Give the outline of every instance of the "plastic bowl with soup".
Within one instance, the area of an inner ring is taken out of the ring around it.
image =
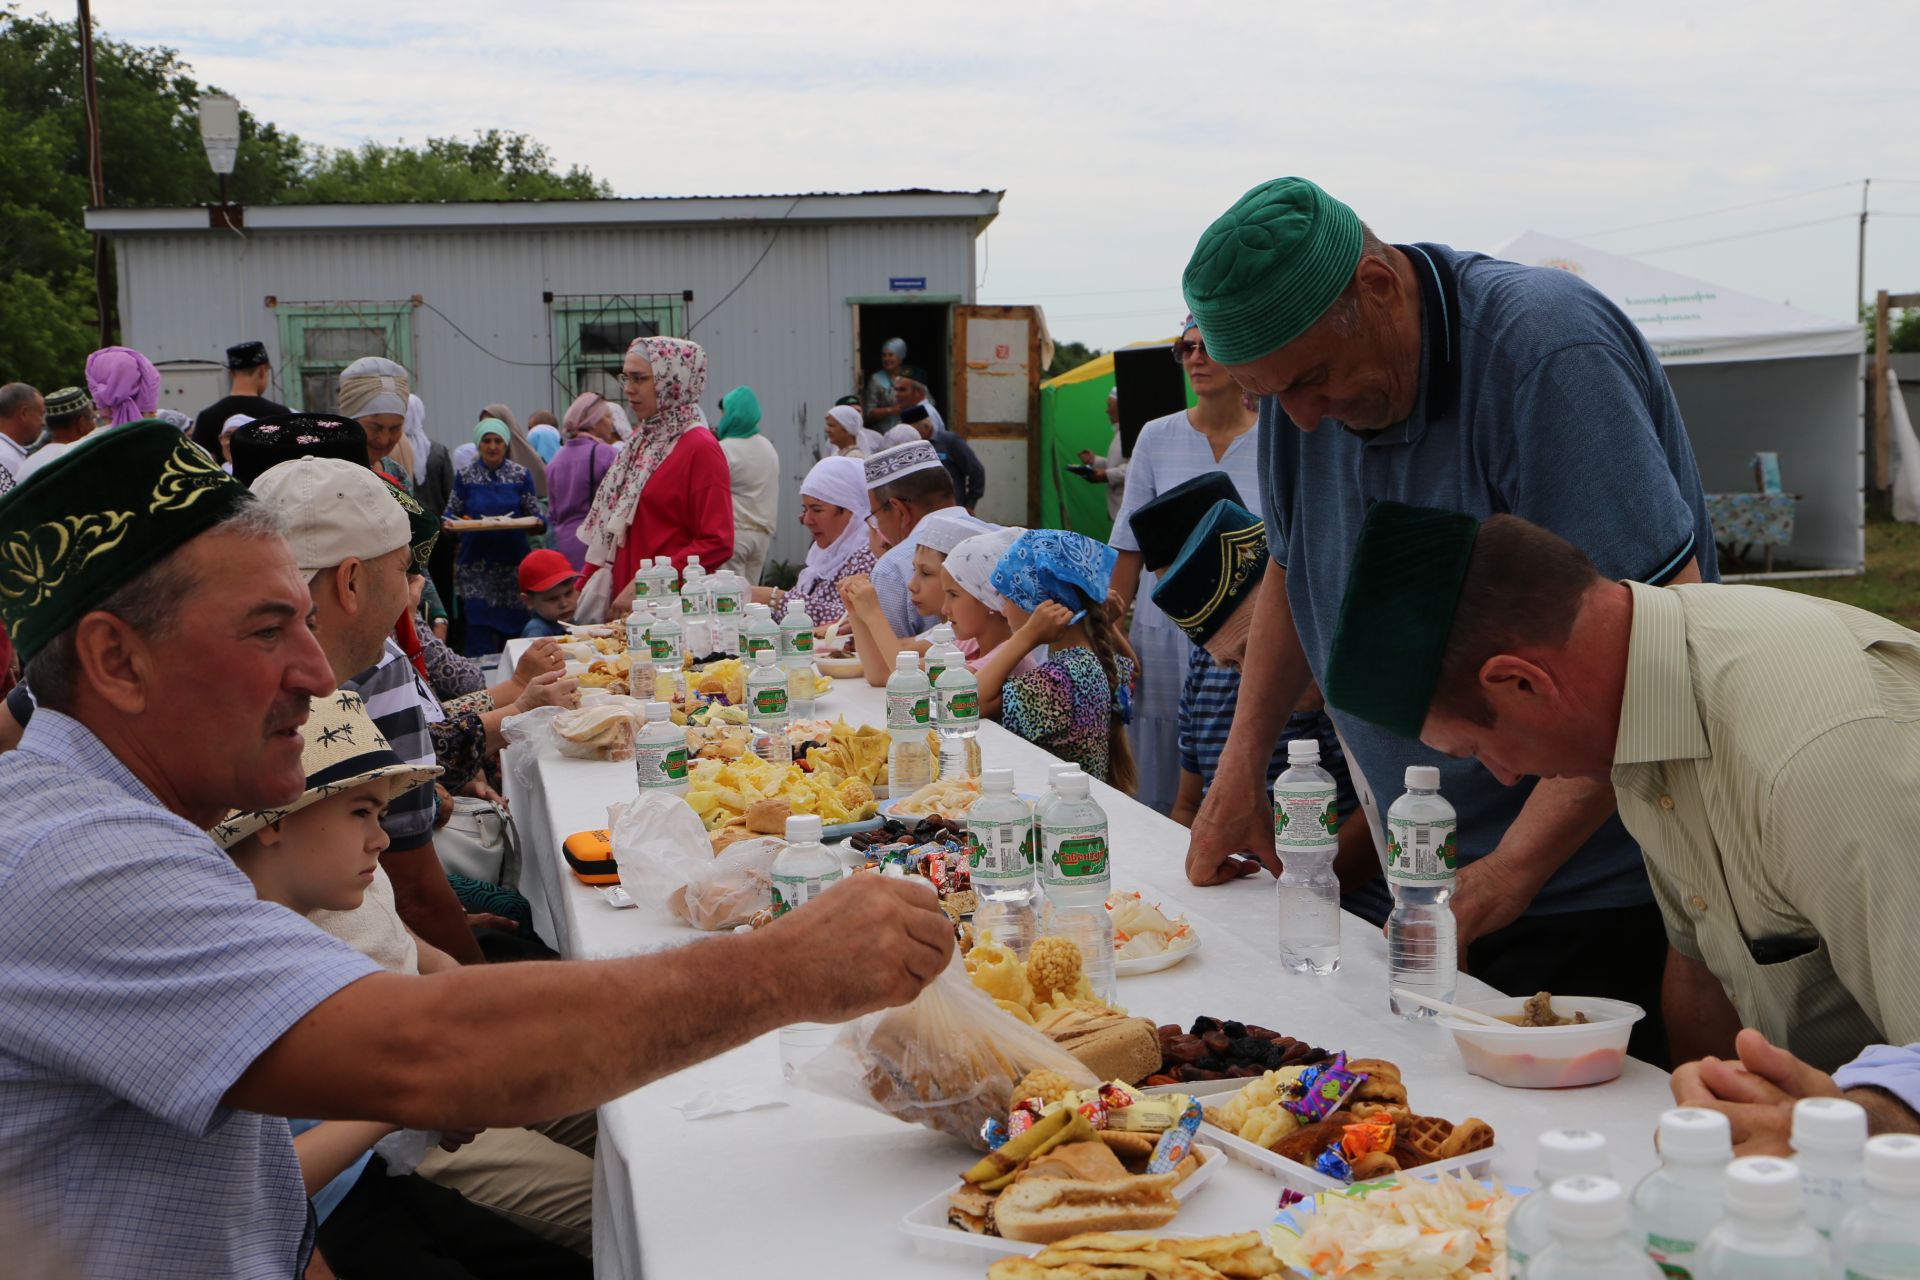
[[[1556,1026],[1491,1028],[1442,1015],[1437,1020],[1450,1031],[1467,1071],[1507,1087],[1542,1089],[1579,1087],[1613,1080],[1621,1074],[1633,1025],[1646,1015],[1637,1004],[1598,997],[1554,995],[1551,1009],[1562,1018],[1584,1013],[1588,1022]],[[1466,1008],[1498,1018],[1522,1018],[1530,997],[1505,997],[1462,1004]]]

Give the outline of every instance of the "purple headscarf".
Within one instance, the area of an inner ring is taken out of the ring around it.
[[[160,388],[160,376],[156,368],[143,354],[130,348],[115,346],[96,350],[87,357],[85,372],[90,394],[97,409],[105,415],[109,426],[117,426],[155,416]]]

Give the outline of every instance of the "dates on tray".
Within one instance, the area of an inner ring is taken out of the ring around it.
[[[1196,1019],[1186,1033],[1175,1023],[1156,1028],[1163,1058],[1159,1070],[1144,1081],[1147,1086],[1187,1083],[1221,1079],[1258,1077],[1268,1070],[1316,1064],[1332,1056],[1327,1051],[1265,1028],[1203,1016]]]

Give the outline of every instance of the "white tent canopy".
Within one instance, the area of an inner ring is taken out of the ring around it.
[[[1864,334],[1860,325],[1831,320],[1792,307],[1723,288],[1632,259],[1529,230],[1495,252],[1495,256],[1524,264],[1562,268],[1584,278],[1622,309],[1642,331],[1663,364],[1714,363],[1834,355],[1857,355],[1864,350]]]
[[[1704,487],[1709,494],[1752,494],[1754,454],[1776,452],[1784,489],[1796,496],[1792,541],[1777,549],[1779,563],[1797,573],[1857,573],[1865,563],[1861,383],[1862,328],[1703,282],[1638,261],[1530,231],[1498,250],[1496,256],[1524,264],[1569,270],[1598,289],[1632,318],[1660,359],[1682,412]]]

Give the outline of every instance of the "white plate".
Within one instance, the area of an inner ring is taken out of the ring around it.
[[[1302,1194],[1342,1190],[1350,1185],[1240,1138],[1210,1123],[1203,1124],[1201,1131],[1207,1141],[1218,1145],[1231,1160],[1256,1168]],[[1497,1143],[1491,1147],[1462,1156],[1421,1166],[1408,1172],[1421,1176],[1464,1170],[1483,1177],[1501,1150]]]
[[[846,679],[861,678],[863,671],[859,657],[816,656],[814,664],[822,675],[836,679]]]
[[[1276,1212],[1273,1226],[1275,1230],[1289,1233],[1296,1238],[1304,1235],[1320,1202],[1320,1196],[1316,1195]],[[1323,1280],[1319,1273],[1296,1269],[1285,1274],[1302,1276],[1305,1280]],[[1516,1186],[1505,1186],[1506,1191],[1518,1197],[1524,1197],[1530,1193],[1528,1188]],[[1393,1180],[1389,1178],[1356,1185],[1367,1187],[1376,1187]],[[1278,1242],[1270,1237],[1265,1241],[1279,1253]],[[1481,1185],[1490,1189],[1494,1186],[1494,1181],[1482,1178]],[[1424,1175],[1427,1167],[1423,1167],[1410,1174]]]
[[[1153,973],[1170,968],[1180,963],[1200,948],[1200,939],[1197,933],[1190,933],[1190,941],[1187,945],[1169,950],[1156,955],[1115,960],[1115,971],[1118,976],[1132,976]]]
[[[927,1256],[978,1262],[1009,1255],[1033,1256],[1047,1246],[1036,1243],[1025,1243],[963,1231],[948,1224],[949,1196],[963,1184],[955,1183],[901,1218],[901,1229],[913,1239],[917,1251]],[[1222,1152],[1217,1148],[1197,1142],[1194,1149],[1202,1154],[1203,1164],[1173,1190],[1176,1198],[1183,1201],[1211,1179],[1222,1160]]]

